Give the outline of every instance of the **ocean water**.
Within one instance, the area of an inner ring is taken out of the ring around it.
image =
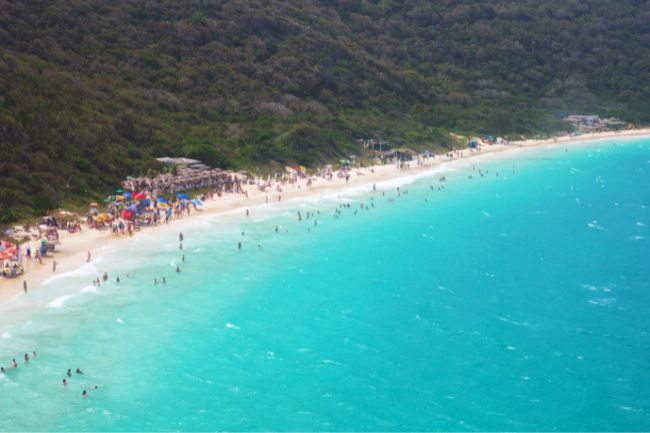
[[[95,261],[50,280],[41,287],[0,307],[0,363],[6,367],[15,356],[21,366],[0,376],[0,431],[204,431],[208,430],[257,431],[573,430],[650,430],[650,140],[633,139],[514,151],[511,155],[450,164],[430,176],[410,179],[311,199],[252,208],[248,219],[241,212],[184,221],[183,252],[178,249],[178,224],[148,232],[95,253]],[[89,282],[106,270],[112,281],[96,289]],[[84,370],[64,388],[61,383],[68,368]],[[26,365],[21,355],[34,350],[39,354]],[[153,279],[165,276],[166,284],[153,285]],[[80,398],[85,388],[91,397]]]

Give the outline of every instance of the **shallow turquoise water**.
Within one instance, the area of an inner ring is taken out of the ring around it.
[[[629,140],[613,146],[611,141],[540,150],[523,150],[503,159],[470,163],[445,173],[448,181],[441,192],[437,175],[400,186],[409,193],[397,196],[397,183],[381,185],[378,191],[352,191],[343,195],[252,209],[249,219],[239,213],[184,223],[186,263],[180,263],[177,225],[146,233],[125,242],[126,248],[97,251],[95,262],[46,283],[43,288],[0,308],[0,362],[6,366],[26,351],[36,350],[39,357],[0,378],[0,430],[146,430],[307,430],[413,431],[417,430],[650,430],[650,238],[650,140]],[[89,280],[105,271],[122,279],[94,290]],[[79,367],[86,373],[72,378],[67,389],[59,385],[67,369]],[[296,211],[321,213],[299,223]],[[100,385],[86,400],[79,395],[94,384]],[[352,204],[334,219],[333,212],[342,203]],[[165,275],[168,284],[153,286],[153,278]],[[174,264],[181,264],[182,273],[174,274]]]

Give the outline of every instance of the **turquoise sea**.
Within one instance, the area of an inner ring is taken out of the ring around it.
[[[207,431],[319,431],[554,430],[593,431],[650,430],[650,139],[634,139],[521,150],[502,156],[447,165],[433,175],[382,184],[311,199],[253,208],[248,218],[240,211],[218,216],[203,216],[155,230],[95,252],[93,262],[55,278],[0,307],[0,364],[7,367],[14,356],[21,364],[0,377],[0,431]],[[90,282],[106,270],[112,281],[95,289]],[[83,369],[84,375],[73,374],[67,387],[60,385],[67,369]],[[34,349],[39,354],[26,365],[21,355]],[[177,246],[180,227],[185,235],[182,253]],[[167,284],[152,284],[163,275]],[[91,397],[80,398],[85,388]]]

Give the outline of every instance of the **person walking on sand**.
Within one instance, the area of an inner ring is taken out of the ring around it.
[[[56,272],[57,263],[55,259],[53,262],[53,272]]]
[[[179,235],[179,242],[183,242],[184,238],[184,236],[182,232],[180,232]]]
[[[91,253],[89,250],[87,253],[87,261],[85,262],[89,263],[91,259]]]
[[[27,282],[25,281],[23,281],[23,285],[24,293],[27,293]]]

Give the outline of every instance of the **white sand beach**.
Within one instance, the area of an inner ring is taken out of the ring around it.
[[[334,176],[331,180],[318,177],[309,188],[305,179],[293,184],[282,185],[282,192],[272,191],[266,193],[251,185],[247,186],[247,196],[243,194],[226,194],[205,202],[203,212],[196,212],[192,215],[173,220],[170,224],[177,225],[181,232],[184,221],[197,215],[215,214],[240,210],[244,218],[246,209],[267,203],[279,203],[279,197],[283,201],[339,192],[350,189],[419,174],[434,170],[444,163],[453,164],[458,162],[482,158],[488,155],[508,154],[512,151],[526,147],[554,146],[560,144],[615,138],[650,136],[650,128],[614,132],[595,133],[576,136],[564,136],[547,140],[529,140],[514,142],[507,145],[482,146],[481,151],[472,151],[468,149],[457,150],[462,157],[451,158],[438,156],[434,159],[429,159],[421,166],[417,166],[415,161],[410,162],[410,168],[400,169],[395,165],[381,165],[356,169],[352,169],[349,181],[344,178]],[[70,271],[83,265],[86,261],[88,251],[92,252],[109,244],[120,248],[121,243],[127,244],[137,237],[139,232],[135,232],[132,238],[127,235],[115,235],[109,230],[100,231],[84,227],[83,232],[70,234],[61,230],[60,241],[55,252],[40,264],[30,260],[25,260],[25,275],[11,280],[5,279],[0,280],[0,304],[16,296],[28,296],[32,291],[43,290],[40,286],[42,282],[53,275],[53,259],[57,262],[56,272],[60,273]],[[27,282],[28,294],[23,294],[23,282]],[[155,226],[142,228],[143,231],[156,230]]]

